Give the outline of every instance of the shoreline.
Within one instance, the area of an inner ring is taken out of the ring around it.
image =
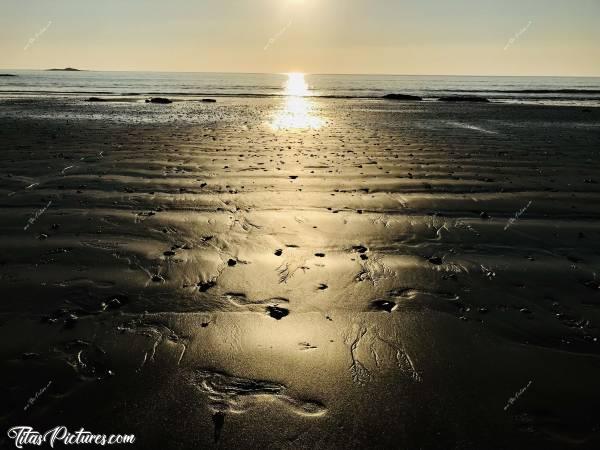
[[[85,101],[91,96],[103,98],[107,102],[117,103],[138,102],[144,102],[146,98],[157,96],[167,97],[174,102],[194,102],[201,101],[206,98],[235,99],[285,99],[296,97],[288,94],[257,94],[217,93],[212,92],[187,94],[173,92],[125,93],[120,93],[101,91],[71,91],[67,92],[59,91],[0,91],[0,100],[23,99],[41,100],[46,99],[72,99]],[[600,106],[600,98],[571,98],[549,97],[545,98],[533,97],[524,99],[520,98],[486,96],[488,103],[532,106],[571,107],[596,108]],[[387,99],[383,96],[356,96],[334,95],[306,95],[301,98],[317,101],[321,100],[378,101],[401,104],[435,103],[440,102],[443,96],[435,97],[423,97],[421,101]],[[454,102],[459,107],[466,102]]]
[[[227,99],[214,104],[183,102],[166,105],[39,99],[0,100],[0,167],[0,287],[3,293],[0,327],[5,423],[45,430],[53,426],[134,434],[140,447],[151,448],[177,437],[181,448],[246,448],[250,435],[253,446],[269,448],[421,448],[560,449],[574,438],[592,449],[600,440],[594,413],[599,407],[600,285],[596,275],[600,260],[599,110],[521,105],[314,99],[288,126],[313,124],[308,114],[323,119],[318,128],[275,128],[268,125],[282,115],[288,118],[283,99]],[[25,412],[22,407],[51,380],[51,385]],[[376,418],[355,411],[379,411]]]

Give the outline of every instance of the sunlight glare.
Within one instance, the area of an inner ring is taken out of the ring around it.
[[[309,88],[303,73],[287,73],[288,79],[286,83],[284,92],[286,99],[284,109],[278,112],[271,125],[274,130],[290,129],[319,129],[323,124],[323,120],[312,113],[312,102],[308,99],[309,95]]]

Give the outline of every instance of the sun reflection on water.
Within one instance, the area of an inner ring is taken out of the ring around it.
[[[289,73],[284,93],[286,97],[284,108],[276,113],[274,120],[270,124],[272,128],[276,130],[295,129],[318,129],[323,125],[324,121],[312,112],[312,103],[309,98],[309,90],[303,73]]]

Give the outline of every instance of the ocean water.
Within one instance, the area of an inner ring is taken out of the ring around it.
[[[182,73],[140,72],[106,72],[86,71],[76,72],[8,70],[0,72],[17,75],[13,77],[0,77],[0,96],[46,95],[77,96],[101,95],[107,96],[154,95],[167,95],[182,99],[209,96],[289,96],[286,86],[289,78],[287,74]],[[305,74],[307,88],[301,95],[337,98],[378,98],[390,93],[402,93],[422,96],[427,99],[434,99],[444,95],[463,94],[482,95],[494,101],[519,102],[533,102],[563,104],[588,104],[600,106],[600,77],[497,77],[463,76],[363,75],[327,75]]]

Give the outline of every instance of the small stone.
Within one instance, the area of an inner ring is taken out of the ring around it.
[[[432,264],[437,265],[442,265],[443,263],[443,262],[442,258],[438,257],[432,257],[427,260]]]
[[[396,307],[396,303],[391,301],[385,300],[377,300],[373,302],[372,301],[371,308],[375,310],[385,311],[389,313],[391,313]]]
[[[285,317],[289,315],[289,310],[275,306],[269,306],[265,309],[267,309],[267,313],[273,318],[277,320],[280,320]]]
[[[207,282],[199,282],[197,285],[199,289],[200,292],[206,292],[215,286],[217,284],[213,281],[209,281]]]

